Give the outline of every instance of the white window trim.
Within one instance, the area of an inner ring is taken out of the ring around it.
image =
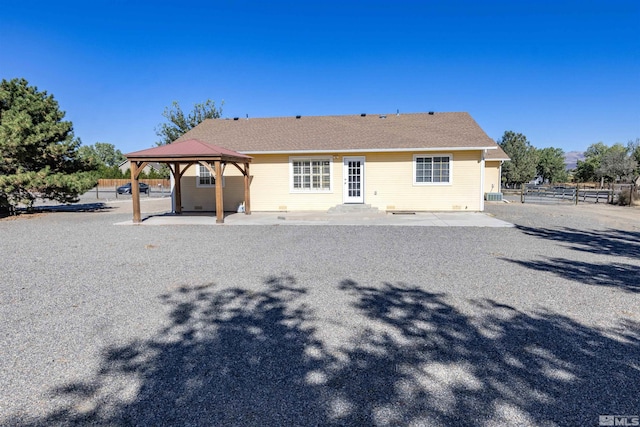
[[[304,194],[317,193],[333,193],[334,182],[333,165],[333,156],[306,156],[302,157],[289,157],[289,181],[290,193]],[[294,176],[293,163],[296,161],[314,161],[316,160],[329,161],[329,189],[300,189],[294,188]]]
[[[204,167],[206,166],[199,164],[201,163],[197,163],[196,165],[195,163],[196,173],[196,178],[195,176],[196,183],[196,187],[199,188],[215,188],[215,183],[213,184],[201,184],[200,181],[200,167]],[[223,176],[222,179],[222,186],[224,189],[226,181],[224,176]]]
[[[449,153],[446,154],[434,153],[425,154],[413,154],[413,175],[412,177],[414,186],[449,186],[453,184],[453,155]],[[449,157],[449,182],[417,182],[416,178],[417,176],[417,158],[433,158],[436,157]]]

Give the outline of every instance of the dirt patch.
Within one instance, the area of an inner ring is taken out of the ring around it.
[[[554,204],[541,204],[513,202],[512,203],[486,204],[486,211],[501,219],[519,225],[548,227],[553,226],[559,226],[580,229],[586,228],[595,229],[605,229],[609,228],[622,230],[635,231],[640,231],[640,206],[620,206],[605,204],[582,204],[576,205],[568,203]]]
[[[23,220],[39,218],[47,214],[48,213],[40,212],[35,212],[31,213],[23,212],[17,213],[19,214],[8,216],[0,216],[0,221],[8,221]]]

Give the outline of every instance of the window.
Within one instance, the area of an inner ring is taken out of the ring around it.
[[[329,192],[332,188],[331,178],[332,172],[332,163],[330,158],[290,158],[291,172],[291,190],[294,192]]]
[[[416,155],[414,158],[414,184],[447,184],[451,183],[451,155],[439,156],[428,156]]]
[[[208,168],[198,163],[196,171],[196,187],[215,187],[215,176],[211,174]],[[222,184],[224,188],[225,182],[224,176],[223,179]]]

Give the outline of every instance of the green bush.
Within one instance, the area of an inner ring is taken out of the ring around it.
[[[109,167],[104,165],[100,165],[97,172],[97,177],[100,179],[125,179],[130,177],[129,173],[124,173],[120,170],[118,166],[113,166]]]
[[[623,206],[629,206],[631,201],[630,197],[631,193],[631,189],[623,189],[618,193],[617,204]]]

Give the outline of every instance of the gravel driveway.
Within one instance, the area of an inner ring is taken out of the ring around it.
[[[487,205],[487,212],[518,226],[514,228],[306,226],[200,227],[119,227],[112,224],[129,219],[131,214],[107,205],[88,206],[85,212],[57,212],[0,220],[0,425],[263,425],[422,425],[426,426],[561,425],[598,425],[600,415],[640,415],[640,214],[595,213],[569,206]]]

